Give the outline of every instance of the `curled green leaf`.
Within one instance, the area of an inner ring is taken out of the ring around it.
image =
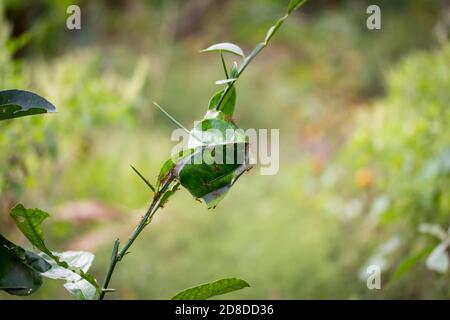
[[[239,154],[244,153],[244,157],[247,157],[246,150],[247,148],[246,144],[229,143],[231,144],[226,144],[203,147],[192,156],[189,162],[184,164],[178,174],[178,178],[182,186],[186,188],[194,197],[203,199],[209,208],[215,207],[218,203],[223,198],[230,188],[240,176],[244,172],[249,169],[248,158],[246,158],[240,163],[236,160],[239,156]],[[215,163],[215,156],[214,152],[221,152],[224,156],[231,153],[234,160],[230,163],[223,163],[221,164]]]
[[[220,43],[212,45],[211,46],[205,49],[201,50],[201,52],[218,52],[222,51],[232,53],[242,57],[243,58],[245,58],[245,55],[242,49],[238,46],[232,43]]]
[[[191,131],[191,137],[188,144],[190,148],[194,150],[190,155],[177,162],[172,174],[194,197],[203,199],[209,208],[215,207],[241,175],[250,168],[249,159],[249,149],[245,132],[230,121],[223,120],[219,118],[209,118],[198,123]]]

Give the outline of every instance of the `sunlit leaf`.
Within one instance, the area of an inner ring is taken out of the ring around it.
[[[218,80],[214,83],[217,85],[220,85],[225,84],[236,81],[236,78],[229,78],[231,79],[226,79]]]
[[[246,140],[242,130],[231,121],[226,121],[219,119],[206,119],[197,123],[195,127],[191,131],[191,136],[195,136],[195,138],[190,139],[189,143],[195,140],[199,140],[204,144],[215,144],[229,142],[229,143],[240,142],[245,142]]]
[[[219,43],[217,44],[211,45],[211,46],[203,50],[200,51],[203,52],[218,52],[222,51],[231,53],[235,54],[244,58],[245,56],[243,50],[238,46],[232,43]]]
[[[41,275],[48,278],[55,279],[65,280],[66,282],[64,286],[68,291],[80,299],[87,300],[91,300],[95,298],[98,291],[98,289],[92,282],[96,281],[89,275],[87,273],[94,259],[94,255],[90,252],[76,251],[67,251],[60,253],[54,252],[53,255],[58,257],[60,261],[65,263],[68,267],[64,267],[59,263],[49,256],[42,252],[41,256],[51,265],[51,269]]]
[[[0,91],[0,120],[10,119],[25,116],[44,113],[49,113],[56,112],[56,108],[48,101],[42,97],[34,93],[26,91],[12,89],[14,90],[8,90]]]
[[[53,255],[57,256],[59,260],[67,263],[68,268],[64,268],[59,265],[49,256],[43,253],[40,254],[47,262],[51,264],[52,268],[45,273],[43,275],[49,278],[56,279],[61,279],[69,281],[79,280],[79,271],[86,272],[88,271],[94,259],[94,255],[90,252],[78,251],[67,251],[60,253],[54,252]]]
[[[449,246],[449,241],[447,240],[438,245],[431,253],[428,257],[426,263],[427,267],[431,270],[433,270],[440,273],[445,273],[448,271],[449,267],[449,259],[447,251],[447,249]]]
[[[97,290],[91,283],[86,280],[82,279],[78,280],[80,281],[72,282],[66,282],[63,287],[67,290],[78,299],[81,300],[92,300],[96,299],[97,295]]]
[[[42,222],[49,216],[49,214],[39,209],[27,209],[21,204],[17,204],[11,211],[11,216],[20,230],[35,247],[51,256],[52,254],[50,250],[46,246],[44,240],[44,235],[43,231],[41,227]]]
[[[204,284],[194,287],[185,290],[180,292],[171,299],[173,300],[203,300],[219,295],[243,289],[243,288],[251,286],[245,281],[240,279],[234,278],[229,278],[223,279],[217,281]]]

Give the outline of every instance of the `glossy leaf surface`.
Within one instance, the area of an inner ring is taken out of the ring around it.
[[[219,295],[243,289],[243,288],[251,286],[245,281],[240,279],[234,278],[227,278],[193,287],[185,290],[179,293],[171,299],[174,300],[203,300]]]
[[[42,97],[34,93],[28,91],[20,90],[12,89],[14,90],[8,90],[0,91],[0,120],[5,120],[20,117],[44,113],[49,113],[56,112],[55,106],[48,101]]]

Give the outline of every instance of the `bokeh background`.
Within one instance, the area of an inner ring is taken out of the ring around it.
[[[444,240],[422,231],[425,223],[442,228],[445,237],[450,221],[450,6],[446,0],[378,1],[310,0],[286,22],[267,49],[252,63],[238,83],[235,121],[243,128],[280,128],[280,170],[276,176],[261,176],[256,169],[243,176],[215,210],[208,210],[184,190],[172,198],[117,268],[111,286],[118,290],[109,299],[164,299],[191,285],[231,276],[247,279],[251,287],[222,298],[325,299],[450,298],[450,281],[445,250],[432,265],[426,265],[430,252]],[[0,123],[0,233],[27,247],[7,214],[15,202],[44,209],[53,215],[45,224],[49,247],[55,250],[91,250],[97,255],[91,272],[102,281],[115,237],[126,238],[150,201],[151,193],[129,167],[133,164],[152,181],[174,144],[169,137],[174,125],[150,104],[156,100],[187,127],[204,115],[210,97],[219,89],[213,81],[223,78],[219,56],[199,53],[200,49],[221,41],[238,43],[247,53],[264,37],[266,31],[285,11],[288,0],[194,0],[190,1],[86,0],[39,1],[0,0],[0,87],[33,90],[56,104],[58,114],[17,119]],[[71,299],[60,282],[48,280],[33,298]],[[66,27],[66,7],[77,3],[82,9],[82,30],[69,31]],[[382,290],[368,290],[366,286],[366,265],[377,264],[382,268]],[[382,16],[382,29],[373,31],[366,29],[367,5],[379,4]],[[0,292],[0,299],[15,298]]]

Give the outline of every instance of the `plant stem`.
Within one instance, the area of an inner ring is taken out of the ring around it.
[[[266,37],[264,41],[259,43],[252,51],[244,60],[240,67],[235,80],[229,83],[228,84],[215,107],[214,108],[215,110],[219,110],[222,103],[230,90],[234,84],[243,72],[250,63],[267,45],[273,36],[281,26],[291,13],[289,12],[284,15],[284,16],[277,20],[277,22],[267,31],[269,32],[273,27],[273,30],[270,35],[266,34]],[[223,62],[223,56],[222,59]]]
[[[129,239],[121,249],[119,252],[119,238],[115,241],[111,257],[111,261],[108,267],[106,275],[103,283],[102,292],[100,293],[99,300],[103,300],[106,293],[109,292],[108,287],[110,281],[113,273],[118,262],[120,262],[127,253],[129,249],[142,231],[147,225],[151,222],[154,215],[161,206],[161,199],[165,192],[174,180],[173,176],[169,178],[160,189],[158,192],[156,192],[150,205],[146,213],[142,218],[140,222],[136,227],[131,235]]]
[[[173,176],[170,176],[161,188],[155,193],[152,201],[145,215],[134,230],[129,239],[119,252],[119,238],[115,241],[112,253],[111,261],[104,280],[102,291],[99,297],[99,300],[103,300],[106,292],[110,292],[108,286],[117,263],[121,261],[128,251],[131,246],[145,227],[151,222],[154,215],[161,206],[161,200],[171,183],[175,180]],[[270,40],[294,9],[290,8],[286,14],[278,20],[268,31],[264,41],[259,43],[253,50],[244,60],[239,69],[235,80],[231,82],[227,85],[214,109],[219,110],[222,103],[234,84],[253,59],[266,47]],[[154,104],[173,121],[182,128],[189,133],[191,133],[179,123],[157,104]],[[226,77],[229,78],[225,61],[222,52],[220,52],[222,63]],[[154,188],[144,179],[149,187],[152,189]],[[139,176],[143,177],[133,168],[137,172]],[[298,8],[301,4],[297,4]]]
[[[229,77],[226,64],[224,58],[222,51],[220,51],[221,58],[222,64],[226,78],[227,80]]]
[[[99,300],[103,300],[105,293],[106,295],[106,290],[108,286],[117,261],[117,255],[119,247],[120,241],[119,243],[119,239],[116,239],[114,243],[111,259],[111,261],[106,275],[104,281],[102,288],[102,292],[100,294]]]

